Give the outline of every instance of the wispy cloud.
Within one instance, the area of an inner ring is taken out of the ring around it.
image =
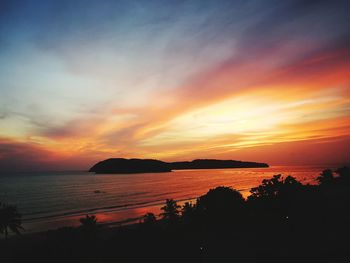
[[[296,150],[299,141],[311,141],[347,138],[350,132],[348,125],[350,89],[349,75],[350,69],[350,25],[347,20],[349,4],[343,1],[270,1],[177,1],[173,5],[160,1],[74,1],[37,1],[31,4],[11,1],[2,4],[0,20],[0,136],[10,141],[3,142],[2,160],[28,158],[53,154],[49,166],[60,163],[80,167],[96,160],[116,155],[176,159],[212,156],[237,157],[236,153],[255,159],[258,149],[267,148],[266,154],[273,162],[280,143]],[[339,143],[327,143],[330,148],[338,147]]]

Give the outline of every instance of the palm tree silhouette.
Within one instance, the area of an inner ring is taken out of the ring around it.
[[[17,207],[12,205],[5,204],[0,202],[0,233],[5,235],[5,239],[7,239],[8,235],[8,231],[10,230],[14,233],[19,235],[20,234],[20,230],[24,230],[22,226],[20,225],[22,224],[21,217],[20,213],[17,211]]]
[[[160,215],[165,219],[171,221],[177,220],[179,216],[180,211],[179,210],[181,207],[172,199],[167,199],[166,202],[165,206],[161,207],[161,210],[165,211]]]

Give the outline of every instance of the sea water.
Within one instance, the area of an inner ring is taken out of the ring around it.
[[[27,233],[67,226],[79,226],[79,219],[87,214],[96,214],[99,223],[107,223],[118,222],[122,224],[135,221],[147,212],[160,213],[160,208],[167,198],[176,199],[180,204],[186,201],[194,202],[197,197],[204,194],[210,189],[219,186],[228,186],[240,191],[244,197],[248,196],[251,188],[260,184],[263,179],[270,178],[275,174],[292,175],[304,184],[316,184],[316,178],[325,167],[307,166],[274,166],[267,168],[219,169],[181,170],[165,173],[127,174],[96,174],[85,172],[64,172],[0,174],[0,202],[3,202],[16,205],[23,218],[23,225]]]

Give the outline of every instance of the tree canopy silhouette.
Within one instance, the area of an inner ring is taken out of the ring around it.
[[[214,189],[211,189],[204,195],[198,198],[196,206],[199,211],[200,212],[211,221],[231,220],[235,217],[239,218],[238,217],[242,216],[245,201],[241,193],[236,190],[229,187],[220,186]]]
[[[183,206],[182,207],[181,212],[181,216],[184,217],[188,217],[192,215],[194,211],[195,206],[190,202],[185,202]]]
[[[96,229],[97,221],[95,216],[88,215],[79,221],[83,224],[78,228],[67,228],[51,231],[51,235],[46,235],[37,239],[22,239],[20,243],[7,242],[9,249],[4,252],[8,254],[9,261],[5,255],[5,262],[20,262],[37,259],[39,255],[45,254],[42,262],[113,262],[116,257],[123,262],[153,261],[158,262],[179,262],[184,260],[188,262],[225,262],[231,259],[233,254],[237,261],[258,262],[348,262],[350,256],[347,243],[342,241],[349,237],[350,229],[350,216],[348,205],[350,200],[349,185],[345,183],[349,175],[349,169],[344,167],[335,171],[325,170],[320,174],[319,185],[304,185],[291,176],[276,175],[269,179],[264,179],[260,185],[251,189],[251,197],[246,201],[239,192],[229,187],[220,186],[199,197],[194,204],[187,202],[181,207],[172,199],[167,199],[161,215],[164,220],[156,220],[154,213],[147,213],[142,219],[142,224],[115,229],[109,228],[100,232],[98,237],[88,229]],[[30,258],[26,251],[34,251]],[[13,260],[13,254],[18,255],[18,260]],[[38,241],[30,244],[31,240]],[[17,248],[23,244],[22,249]]]
[[[147,226],[153,226],[156,222],[157,221],[156,217],[154,213],[149,213],[151,212],[147,213],[143,216],[142,221],[143,224]]]
[[[16,206],[5,204],[0,202],[0,233],[5,235],[5,239],[7,239],[8,235],[8,231],[10,230],[14,233],[19,235],[20,234],[20,230],[24,230],[22,226],[21,215],[18,211]]]
[[[161,210],[165,211],[160,215],[164,218],[163,219],[171,221],[175,221],[178,219],[180,212],[180,210],[178,210],[182,207],[180,206],[172,199],[167,199],[166,202],[165,206],[161,207]]]
[[[293,177],[291,176],[287,176],[284,180],[284,178],[280,173],[279,175],[275,175],[270,179],[265,179],[261,182],[263,183],[257,187],[255,187],[250,190],[251,194],[248,198],[249,199],[273,199],[278,198],[286,194],[293,192],[298,189],[303,185]]]
[[[323,170],[319,177],[317,177],[317,181],[318,181],[320,185],[326,185],[334,182],[334,177],[333,173],[331,169],[325,169],[327,170]]]

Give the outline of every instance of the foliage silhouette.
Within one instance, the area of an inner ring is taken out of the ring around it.
[[[334,178],[333,171],[330,169],[325,169],[327,170],[323,170],[319,177],[317,177],[317,181],[318,181],[320,185],[324,185],[329,184],[334,182]]]
[[[288,176],[285,178],[280,174],[278,174],[269,179],[264,179],[260,185],[251,189],[250,192],[251,194],[248,198],[248,204],[251,212],[261,221],[268,220],[272,221],[276,223],[282,220],[283,221],[287,220],[290,222],[291,218],[292,218],[300,213],[295,212],[298,208],[303,197],[304,186],[292,176]]]
[[[160,214],[164,220],[166,220],[170,222],[174,222],[178,220],[181,206],[180,206],[172,199],[167,199],[165,205],[166,206],[161,207],[161,211],[162,209],[164,212]]]
[[[281,197],[281,196],[294,191],[301,188],[302,184],[293,177],[292,176],[288,176],[284,179],[280,173],[279,175],[275,175],[270,179],[265,179],[261,182],[263,183],[257,187],[252,188],[250,192],[252,192],[248,199],[275,199]]]
[[[22,226],[21,215],[17,210],[17,207],[12,205],[5,204],[0,202],[0,233],[4,235],[6,240],[8,237],[8,231],[10,230],[14,233],[20,235],[20,230],[24,230]]]
[[[244,205],[245,201],[241,193],[236,190],[229,187],[219,186],[214,189],[210,189],[206,194],[198,198],[196,206],[196,209],[201,216],[203,220],[212,225],[220,226],[229,222],[233,223],[233,220],[237,220],[241,218],[244,214]]]
[[[192,216],[194,212],[195,208],[195,206],[190,202],[185,202],[181,209],[181,215],[183,218],[187,218]]]
[[[335,171],[326,170],[321,173],[316,185],[304,185],[291,176],[276,175],[269,179],[263,180],[260,185],[251,189],[251,195],[246,201],[239,192],[229,187],[220,186],[209,191],[198,198],[196,203],[187,202],[181,207],[173,199],[168,199],[162,209],[161,220],[156,220],[154,213],[147,213],[142,219],[142,224],[128,225],[117,228],[101,228],[98,237],[89,234],[84,229],[93,229],[97,226],[96,217],[88,216],[80,220],[83,225],[78,228],[68,228],[60,229],[38,237],[33,235],[34,242],[24,240],[10,244],[5,254],[6,262],[21,262],[34,259],[38,262],[111,262],[117,260],[124,262],[227,262],[234,258],[238,263],[243,261],[248,263],[265,262],[349,262],[350,256],[347,239],[350,234],[350,212],[348,208],[350,201],[348,178],[349,170],[346,166]]]
[[[153,226],[154,226],[157,220],[155,214],[153,213],[146,213],[143,217],[142,219],[142,223],[146,226],[152,227]]]
[[[184,224],[185,225],[189,227],[195,227],[195,223],[200,219],[200,212],[196,204],[194,204],[191,202],[185,202],[181,209],[181,219]]]

